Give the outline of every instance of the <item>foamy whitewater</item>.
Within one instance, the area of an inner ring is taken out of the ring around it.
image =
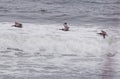
[[[119,79],[120,77],[120,46],[120,29],[116,28],[110,28],[104,29],[108,33],[108,37],[105,39],[102,37],[96,34],[96,33],[100,32],[101,29],[103,29],[98,26],[88,27],[70,26],[70,31],[66,32],[57,29],[64,27],[63,26],[59,24],[47,25],[37,24],[23,23],[23,28],[10,27],[15,23],[5,22],[1,22],[0,25],[0,79]]]
[[[120,0],[0,0],[0,79],[120,79],[120,40]],[[58,29],[63,28],[63,22],[67,22],[70,27],[70,31],[65,32]],[[10,27],[15,21],[23,23],[23,28]],[[97,34],[102,30],[104,30],[109,34],[104,40],[102,36]]]

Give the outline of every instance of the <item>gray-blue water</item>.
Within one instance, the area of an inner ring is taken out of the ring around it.
[[[45,24],[50,23],[48,24],[68,22],[69,24],[78,25],[82,25],[91,24],[96,25],[111,26],[115,27],[120,26],[120,0],[0,0],[0,21],[4,21],[5,22],[10,21],[14,22],[15,21],[25,22],[29,22]]]
[[[120,30],[116,28],[108,28],[103,30],[107,30],[108,35],[106,39],[104,39],[96,34],[97,30],[102,30],[96,26],[115,27],[120,27],[120,0],[0,0],[0,19],[1,23],[0,24],[0,79],[120,79],[120,49],[119,51],[120,45]],[[56,24],[63,24],[63,22],[67,22],[72,25],[94,25],[97,27],[91,29],[87,28],[71,27],[69,32],[62,32],[56,29]],[[26,22],[29,24],[23,23],[24,27],[20,29],[19,28],[9,27],[13,24],[6,22],[15,22],[13,21]],[[44,26],[40,24],[53,24],[53,26]],[[28,23],[40,23],[34,25]]]

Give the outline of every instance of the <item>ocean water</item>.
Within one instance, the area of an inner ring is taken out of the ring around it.
[[[0,21],[5,22],[9,22],[7,21],[14,22],[14,21],[25,22],[47,24],[60,24],[64,22],[67,22],[72,25],[84,25],[84,26],[88,24],[94,25],[98,26],[99,25],[107,27],[111,26],[114,27],[120,26],[120,0],[0,0]]]
[[[22,28],[10,27],[14,23],[6,22],[1,22],[0,25],[0,79],[119,79],[120,77],[120,46],[120,29],[114,28],[108,27],[110,28],[103,29],[107,31],[108,35],[105,40],[103,37],[102,37],[96,34],[96,33],[100,32],[101,28],[102,27],[80,27],[72,26],[70,27],[70,31],[66,32],[57,29],[61,28],[60,24],[45,25],[32,23],[23,23],[24,27]]]
[[[0,0],[0,79],[120,79],[120,28],[119,30],[120,22],[120,0]],[[63,27],[63,22],[68,22],[70,27],[70,31],[65,32],[58,29]],[[14,24],[14,20],[20,22],[23,24],[23,28],[10,27]],[[104,30],[109,34],[105,39],[97,34],[102,30]]]

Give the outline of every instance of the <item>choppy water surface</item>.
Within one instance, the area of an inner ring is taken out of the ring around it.
[[[34,22],[46,24],[49,23],[49,24],[56,23],[54,24],[58,23],[69,22],[70,24],[77,25],[84,25],[89,24],[107,26],[111,26],[115,27],[120,26],[120,0],[0,0],[0,21],[6,22],[9,21],[13,21],[30,22]]]
[[[0,0],[0,22],[1,20],[0,27],[0,79],[120,79],[120,63],[119,65],[120,59],[120,32],[119,28],[120,24],[120,0]],[[68,22],[70,25],[70,32],[65,32],[58,30],[61,26],[63,22]],[[23,27],[22,29],[11,27],[12,23],[7,23],[17,21],[18,21],[23,22]],[[108,37],[105,39],[95,33],[97,33],[102,29],[108,32]],[[46,25],[40,25],[44,23]]]
[[[84,28],[74,27],[74,26],[70,28],[71,30],[67,32],[65,32],[58,30],[60,25],[49,25],[29,24],[22,24],[25,26],[22,28],[9,27],[14,23],[1,23],[0,26],[0,79],[119,79],[120,77],[120,53],[119,55],[120,49],[120,38],[119,33],[120,35],[120,30],[115,28],[111,28],[103,29],[108,32],[109,36],[105,39],[95,33],[99,32],[100,28],[92,27],[94,28]],[[54,27],[57,26],[59,27]]]

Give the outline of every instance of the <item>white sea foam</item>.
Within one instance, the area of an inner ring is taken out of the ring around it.
[[[112,28],[105,29],[108,33],[108,37],[105,39],[102,37],[96,34],[96,33],[100,31],[102,29],[95,27],[85,27],[70,26],[70,31],[65,32],[57,29],[62,28],[62,26],[58,24],[54,25],[45,25],[37,24],[23,23],[23,28],[10,27],[14,24],[12,23],[2,22],[1,24],[0,22],[0,56],[1,56],[0,60],[2,65],[6,63],[8,67],[9,68],[4,70],[0,70],[3,73],[23,74],[24,71],[24,74],[37,73],[37,74],[44,73],[51,74],[46,72],[48,72],[48,70],[52,74],[56,72],[60,72],[67,73],[71,71],[76,70],[75,74],[78,69],[79,74],[83,75],[87,74],[88,71],[90,75],[91,74],[100,74],[101,71],[100,68],[101,65],[100,64],[104,59],[103,57],[108,55],[111,54],[115,54],[116,60],[119,56],[120,49],[120,43],[118,34],[120,34],[120,33],[119,29]],[[1,64],[0,67],[2,69]],[[31,70],[29,69],[33,69],[33,71]],[[29,72],[27,71],[25,70],[29,70]]]
[[[106,49],[105,48],[116,42],[117,42],[118,45],[118,39],[112,38],[112,36],[110,35],[105,39],[104,39],[100,36],[96,34],[96,33],[100,31],[101,29],[93,27],[93,28],[82,28],[74,26],[71,26],[70,31],[66,32],[57,29],[62,28],[62,26],[60,25],[48,25],[32,24],[24,23],[22,29],[14,27],[11,27],[12,23],[1,23],[0,26],[0,38],[1,48],[17,48],[21,49],[25,51],[29,50],[34,52],[40,49],[41,48],[45,49],[48,53],[52,52],[56,52],[56,51],[60,53],[76,53],[81,54],[81,53],[85,54],[85,52],[86,52],[97,55],[101,53],[98,52],[107,52],[102,50]],[[109,32],[111,31],[108,29],[104,29],[107,30]]]

